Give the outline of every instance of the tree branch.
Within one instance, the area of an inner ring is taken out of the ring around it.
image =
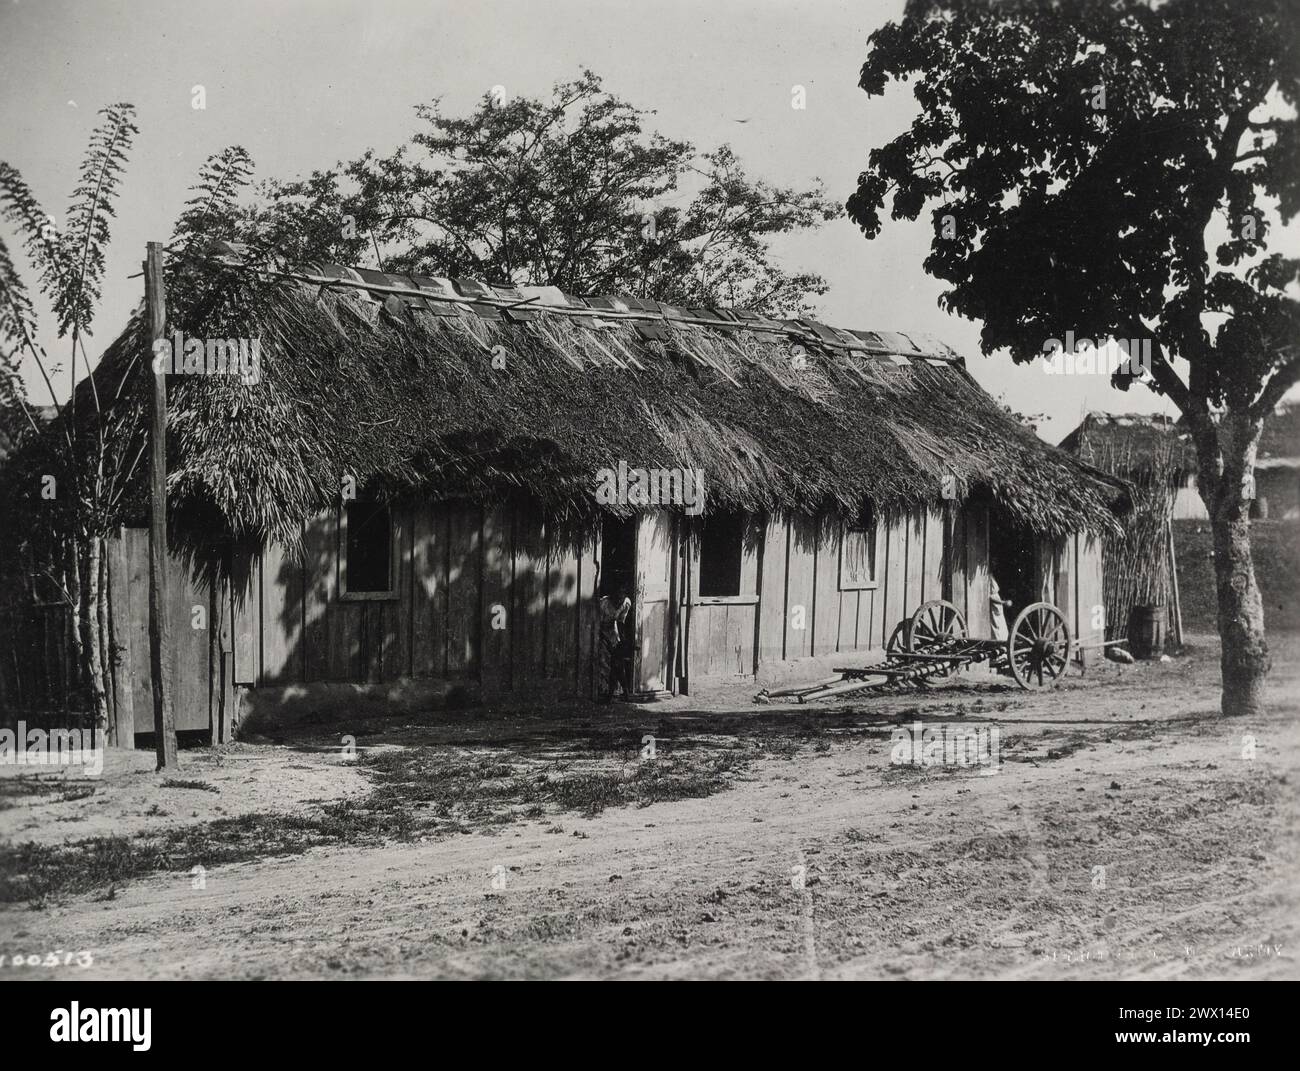
[[[1249,412],[1252,417],[1262,418],[1267,416],[1291,387],[1300,381],[1300,356],[1294,356],[1274,372],[1265,385],[1260,395],[1251,406]],[[1294,351],[1296,346],[1286,348],[1281,352]]]

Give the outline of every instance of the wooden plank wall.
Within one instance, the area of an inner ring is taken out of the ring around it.
[[[517,691],[537,681],[592,695],[595,666],[594,594],[599,562],[598,546],[559,546],[534,512],[505,506],[484,510],[462,504],[423,504],[393,512],[399,565],[398,596],[392,601],[342,602],[337,599],[338,525],[333,515],[321,517],[306,530],[304,573],[273,548],[250,566],[232,618],[238,682],[270,684],[320,680],[374,681],[406,676],[481,679],[487,693]],[[680,677],[713,678],[752,674],[755,663],[882,649],[896,623],[926,600],[952,594],[974,634],[988,633],[988,509],[973,506],[953,511],[952,530],[945,538],[945,510],[921,507],[882,521],[878,538],[876,588],[839,590],[839,529],[805,517],[756,519],[743,555],[742,590],[757,602],[691,604],[684,614]],[[698,547],[691,541],[681,585],[698,591]]]
[[[757,631],[758,659],[760,663],[777,662],[786,659],[785,625],[787,614],[786,598],[788,581],[789,528],[783,517],[772,515],[764,519],[760,575]]]
[[[807,518],[768,518],[766,525],[758,629],[760,660],[767,662],[881,649],[898,621],[929,599],[942,597],[944,586],[944,514],[942,509],[917,509],[898,516],[882,518],[877,538],[876,561],[877,587],[841,590],[839,584],[839,537],[837,525],[818,524]],[[955,572],[962,587],[963,603],[969,565]],[[796,609],[802,607],[803,628],[799,630]]]
[[[599,550],[597,539],[557,538],[529,511],[445,503],[394,510],[398,589],[393,600],[352,602],[338,600],[338,523],[334,514],[322,515],[304,531],[304,555],[295,558],[272,546],[259,555],[234,555],[235,575],[217,594],[193,579],[189,565],[173,556],[167,596],[174,643],[171,674],[178,729],[219,732],[235,684],[273,685],[306,681],[385,681],[405,677],[483,680],[486,689],[521,691],[543,681],[569,693],[593,694],[595,681],[595,603]],[[943,509],[920,509],[882,522],[877,543],[877,587],[839,591],[839,536],[819,540],[810,519],[757,518],[743,557],[742,590],[756,602],[689,605],[684,611],[676,675],[698,679],[752,674],[754,664],[880,649],[900,617],[946,592],[964,613],[972,636],[989,635],[989,508],[970,503],[951,512],[947,539]],[[148,531],[128,528],[109,542],[110,618],[119,655],[112,697],[118,716],[140,733],[152,733],[152,697],[148,656]],[[1100,540],[1078,532],[1063,540],[1039,542],[1039,582],[1042,595],[1063,608],[1075,637],[1085,643],[1101,642],[1104,631],[1091,627],[1103,593]],[[675,590],[698,591],[698,548],[692,540],[676,579],[674,565],[661,563]],[[491,629],[494,605],[504,607],[504,629]],[[193,628],[196,606],[206,610],[205,628]],[[803,629],[795,628],[794,607],[803,606]]]
[[[788,529],[784,625],[785,633],[785,656],[788,661],[812,655],[815,626],[815,573],[817,542],[816,526],[813,520],[805,516],[797,516],[787,519]]]
[[[1093,628],[1094,621],[1101,619],[1100,610],[1104,604],[1104,590],[1102,566],[1102,547],[1100,538],[1084,533],[1077,533],[1072,537],[1075,553],[1075,572],[1074,621],[1075,637],[1085,644],[1102,643],[1105,638],[1104,620],[1100,628]],[[1086,651],[1086,658],[1091,662],[1099,661],[1103,654],[1100,649]]]
[[[989,510],[985,504],[968,504],[964,509],[966,580],[966,617],[968,632],[973,638],[990,638],[992,629],[990,619],[991,577],[989,569]]]
[[[882,518],[877,542],[877,587],[858,590],[838,590],[838,535],[815,537],[817,526],[807,518],[766,518],[757,614],[759,662],[791,661],[806,657],[881,650],[898,622],[926,601],[945,597],[963,612],[971,636],[986,638],[991,635],[989,554],[990,512],[987,504],[969,503],[961,506],[918,508],[901,515]],[[1099,542],[1081,533],[1062,541],[1042,540],[1036,557],[1041,597],[1061,607],[1075,635],[1090,643],[1100,640],[1091,627],[1092,607],[1100,602],[1101,566]],[[731,648],[716,629],[701,626],[704,607],[692,607],[691,671],[697,674],[718,674]],[[796,607],[803,607],[804,629],[797,629]]]
[[[305,527],[303,557],[293,557],[273,545],[245,562],[232,594],[232,629],[237,683],[270,686],[313,681],[385,682],[404,678],[481,679],[488,692],[514,690],[528,682],[548,681],[572,692],[592,666],[590,643],[581,640],[596,580],[594,548],[550,535],[535,511],[504,506],[486,510],[463,503],[423,503],[394,509],[395,595],[390,599],[352,601],[338,598],[339,527],[336,512],[324,513]]]
[[[124,528],[108,540],[110,571],[109,594],[113,642],[118,652],[113,701],[130,704],[130,720],[136,734],[153,732],[153,695],[148,636],[148,529]],[[166,611],[170,625],[170,664],[166,667],[178,731],[209,730],[211,723],[211,693],[214,625],[212,601],[207,581],[194,578],[189,563],[174,554],[168,558]],[[117,716],[124,721],[125,711]]]

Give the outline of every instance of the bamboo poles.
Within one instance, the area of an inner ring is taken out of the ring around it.
[[[1174,433],[1128,436],[1120,429],[1113,435],[1102,429],[1088,439],[1081,455],[1088,463],[1127,480],[1133,489],[1133,512],[1120,533],[1106,536],[1103,543],[1106,638],[1112,640],[1126,635],[1131,609],[1143,605],[1161,605],[1170,613],[1176,601],[1173,572],[1171,526],[1175,494],[1183,471],[1183,443]],[[1176,622],[1175,636],[1180,638],[1182,622]]]

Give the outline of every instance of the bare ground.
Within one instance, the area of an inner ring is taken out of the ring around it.
[[[284,740],[185,753],[179,786],[146,769],[85,783],[24,775],[0,779],[0,848],[38,853],[80,851],[77,841],[110,833],[171,839],[150,872],[100,887],[0,905],[0,977],[907,978],[1296,978],[1300,928],[1300,634],[1276,636],[1270,713],[1256,725],[1218,717],[1217,650],[1209,638],[1173,663],[1093,670],[1050,694],[1024,694],[1000,681],[972,680],[835,707],[702,709],[685,698],[650,707],[581,708],[566,716],[487,710],[300,731]],[[1000,729],[1001,764],[996,773],[954,766],[902,767],[890,763],[892,731],[913,720]],[[252,834],[313,815],[317,832],[343,813],[352,832],[335,843],[240,845],[240,862],[212,862],[210,831],[232,820],[254,822]],[[91,966],[11,966],[11,956],[88,951]],[[450,801],[433,789],[465,767],[481,772]],[[339,756],[339,733],[353,731],[363,746],[359,765]],[[655,734],[658,758],[643,762],[637,750],[644,734]]]

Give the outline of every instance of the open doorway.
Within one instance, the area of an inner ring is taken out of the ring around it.
[[[638,517],[622,518],[605,515],[602,519],[599,564],[596,595],[603,602],[607,599],[614,613],[627,599],[631,604],[630,611],[611,627],[618,632],[618,644],[611,649],[604,647],[609,638],[604,632],[605,625],[602,621],[601,654],[597,695],[605,694],[612,698],[616,681],[630,695],[635,689],[634,678],[637,625],[637,593],[636,589]]]
[[[654,511],[625,519],[606,517],[602,519],[597,595],[620,603],[625,597],[631,600],[631,610],[621,631],[620,655],[630,659],[632,690],[639,700],[660,697],[673,691],[676,611],[674,578],[677,560],[676,519],[667,511]]]
[[[1023,524],[1016,521],[1004,510],[994,507],[989,510],[989,556],[990,574],[997,583],[1002,599],[1011,601],[1011,613],[1007,615],[1008,624],[1020,610],[1038,600],[1037,556],[1037,540],[1033,531]]]
[[[621,518],[613,516],[605,516],[602,522],[597,596],[630,597],[635,604],[636,570],[636,552],[638,517]]]

